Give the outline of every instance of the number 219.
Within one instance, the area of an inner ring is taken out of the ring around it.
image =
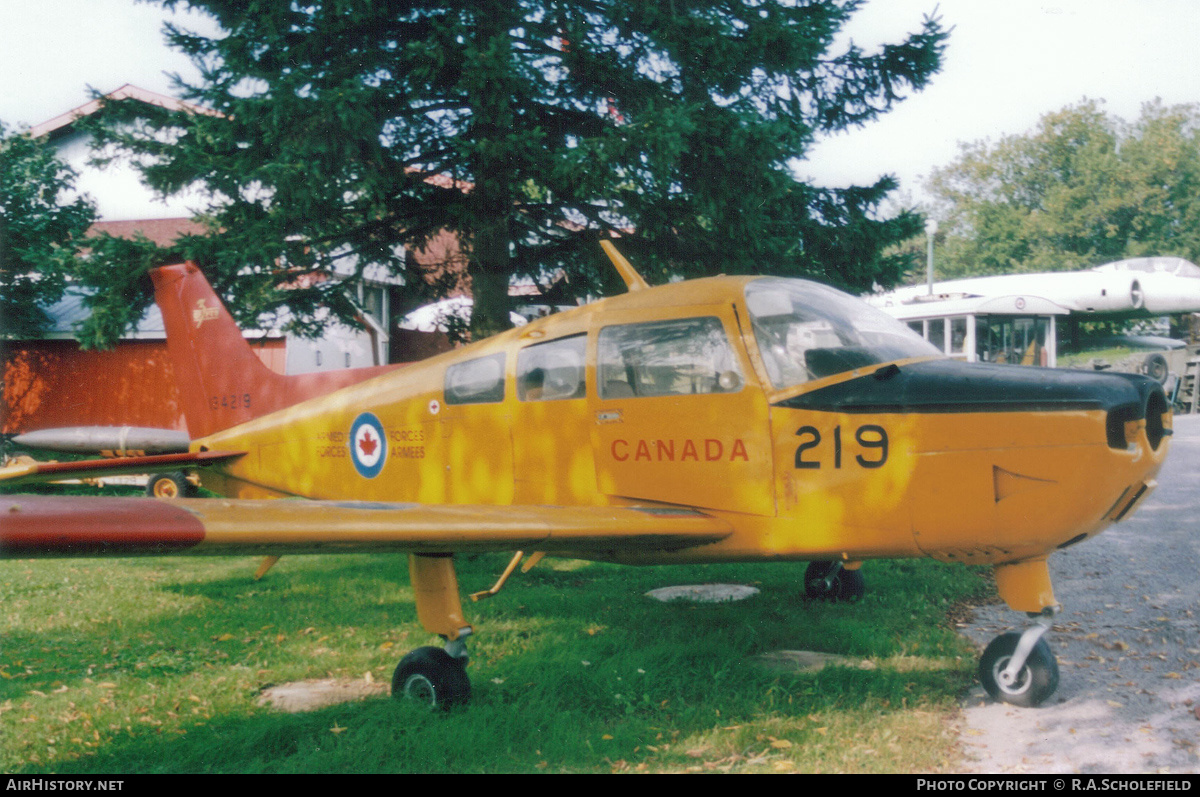
[[[878,468],[884,465],[888,458],[889,446],[888,435],[881,426],[869,424],[858,427],[855,431],[855,440],[864,453],[855,454],[855,459],[862,468]],[[800,428],[795,434],[803,439],[797,448],[795,454],[795,468],[800,469],[819,469],[822,463],[816,458],[818,452],[813,452],[810,459],[805,459],[805,453],[820,446],[822,438],[820,431],[816,427],[806,425]],[[843,447],[841,426],[835,426],[833,432],[833,466],[838,469],[842,468]]]

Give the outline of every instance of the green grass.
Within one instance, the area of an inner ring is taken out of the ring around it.
[[[1128,346],[1118,346],[1099,349],[1086,350],[1081,352],[1067,354],[1060,352],[1057,359],[1059,367],[1090,366],[1092,359],[1101,359],[1111,364],[1121,361],[1135,353],[1135,349]]]
[[[807,601],[800,596],[803,563],[641,568],[548,559],[526,575],[517,574],[497,597],[464,607],[478,634],[470,640],[473,703],[444,715],[383,698],[288,715],[256,704],[266,685],[325,677],[389,679],[399,656],[418,645],[438,643],[416,624],[405,556],[285,557],[261,582],[253,582],[254,558],[0,561],[0,770],[11,773],[284,772],[539,772],[677,771],[934,772],[956,764],[955,738],[947,721],[972,677],[976,654],[948,620],[961,601],[990,594],[981,571],[924,561],[867,563],[868,597],[852,606]],[[660,604],[643,595],[657,586],[707,582],[753,583],[760,595],[732,605]],[[755,661],[756,654],[781,649],[820,650],[870,659],[874,670],[835,668],[808,675],[773,671]],[[458,561],[463,594],[489,587],[508,557],[482,556]]]

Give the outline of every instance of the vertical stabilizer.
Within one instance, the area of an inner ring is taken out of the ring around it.
[[[195,264],[189,262],[152,270],[157,302],[163,317],[176,383],[192,440],[197,439],[274,411],[393,370],[396,366],[349,369],[287,376],[272,371],[255,354],[224,305]]]

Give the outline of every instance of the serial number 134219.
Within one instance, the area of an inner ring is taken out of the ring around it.
[[[208,400],[210,410],[215,411],[221,409],[246,409],[251,407],[251,394],[245,393],[243,394],[225,394],[217,396],[210,396]]]

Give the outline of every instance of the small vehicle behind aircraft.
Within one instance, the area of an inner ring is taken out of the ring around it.
[[[0,505],[0,550],[8,557],[162,554],[290,554],[353,551],[406,551],[421,624],[447,644],[415,650],[398,663],[393,691],[445,706],[469,700],[466,640],[475,631],[462,612],[453,556],[478,551],[516,551],[505,578],[527,552],[641,565],[736,561],[809,562],[804,588],[813,597],[855,598],[863,593],[862,562],[879,558],[919,557],[993,566],[1000,595],[1010,607],[1035,618],[1026,629],[998,636],[982,654],[980,678],[994,698],[1030,707],[1055,691],[1059,668],[1043,637],[1058,610],[1046,558],[1127,516],[1150,492],[1168,449],[1172,417],[1159,383],[1144,377],[964,363],[947,358],[901,323],[839,291],[808,281],[767,277],[720,277],[650,287],[607,241],[604,245],[630,290],[290,407],[264,406],[231,364],[242,354],[209,346],[208,338],[233,324],[193,264],[170,267],[155,274],[164,317],[180,318],[203,297],[206,319],[169,328],[193,436],[184,465],[204,467],[203,484],[228,498],[179,500],[6,497]]]

